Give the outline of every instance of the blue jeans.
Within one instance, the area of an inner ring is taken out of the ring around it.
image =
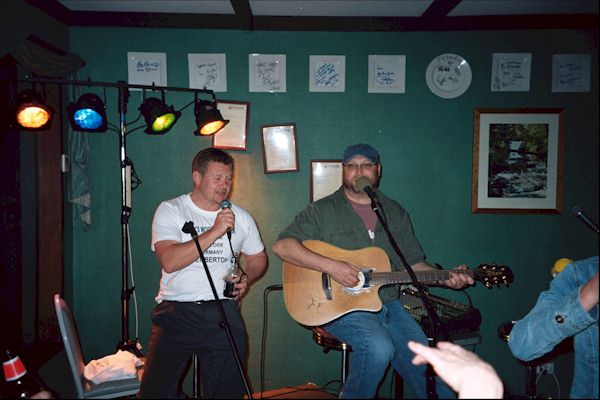
[[[325,327],[332,335],[352,346],[352,351],[349,357],[349,367],[348,376],[341,397],[346,398],[375,398],[378,386],[383,377],[390,362],[394,368],[412,388],[416,398],[427,398],[426,377],[426,366],[414,366],[411,361],[415,354],[407,348],[407,341],[412,340],[428,345],[427,338],[419,325],[408,313],[400,301],[395,300],[384,305],[381,311],[376,313],[359,311],[352,312],[329,324]],[[439,398],[456,398],[455,393],[436,376],[436,391]]]

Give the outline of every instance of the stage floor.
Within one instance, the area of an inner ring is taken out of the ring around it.
[[[252,398],[256,400],[261,399],[337,399],[337,396],[329,390],[325,390],[312,383],[308,383],[303,385],[295,387],[287,387],[263,392],[261,397],[261,393],[254,393]]]

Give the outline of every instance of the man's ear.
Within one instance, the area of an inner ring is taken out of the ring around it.
[[[194,184],[195,186],[199,185],[202,179],[202,176],[200,172],[198,171],[193,171],[192,175]]]

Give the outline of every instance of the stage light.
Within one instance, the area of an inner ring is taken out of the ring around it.
[[[74,103],[70,104],[68,108],[69,120],[73,129],[77,131],[92,132],[105,132],[107,129],[107,120],[104,102],[96,94],[90,93],[86,93],[79,97],[79,99]]]
[[[197,126],[197,130],[193,131],[195,135],[211,135],[215,134],[228,124],[230,120],[224,120],[219,110],[218,109],[215,101],[202,100],[195,102],[194,111]]]
[[[146,122],[147,127],[144,131],[148,134],[164,134],[170,130],[180,116],[182,112],[175,111],[173,106],[168,107],[165,103],[163,93],[163,100],[153,97],[146,99],[139,108]]]
[[[14,114],[17,123],[23,128],[29,130],[46,130],[50,125],[52,120],[53,112],[52,108],[45,104],[40,94],[33,90],[28,89],[18,93],[15,99]]]

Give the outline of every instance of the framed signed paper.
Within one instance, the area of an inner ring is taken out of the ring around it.
[[[311,160],[310,194],[310,202],[313,202],[331,194],[337,190],[342,184],[342,160]]]
[[[311,55],[309,58],[309,92],[345,92],[345,56],[338,56],[334,55],[330,56],[322,55]]]
[[[189,88],[202,89],[206,88],[215,92],[227,92],[226,54],[208,54],[190,53],[188,56]]]
[[[128,83],[131,84],[144,85],[167,86],[167,68],[166,53],[136,52],[127,52],[128,66]],[[129,90],[142,90],[137,88],[132,88]]]
[[[553,54],[552,85],[552,92],[590,92],[590,54]]]
[[[264,173],[272,173],[291,172],[299,170],[296,136],[296,128],[294,123],[282,125],[262,125],[262,132]]]
[[[474,135],[471,208],[473,213],[561,213],[562,207],[564,109],[476,109],[474,115]]]
[[[221,100],[217,102],[217,107],[224,119],[230,122],[213,136],[212,146],[216,148],[234,150],[246,150],[250,103],[246,102]]]
[[[531,53],[493,53],[491,87],[491,91],[519,91],[528,92],[530,89],[530,78],[532,57]]]
[[[249,54],[249,92],[267,92],[271,93],[278,92],[286,92],[286,55],[282,54]]]
[[[405,93],[405,80],[406,56],[402,55],[368,55],[368,93]]]

